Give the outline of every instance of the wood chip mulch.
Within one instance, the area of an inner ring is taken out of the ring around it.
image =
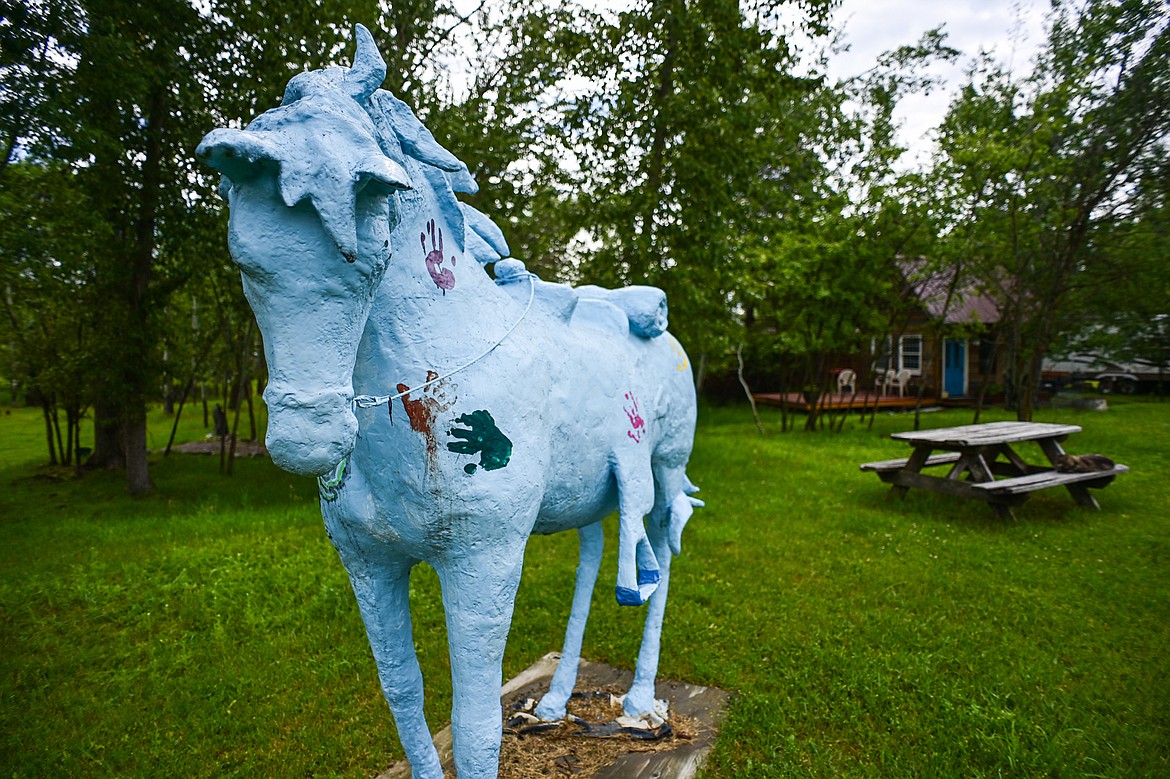
[[[695,738],[699,725],[693,720],[672,712],[669,721],[668,735],[652,740],[621,733],[605,737],[587,736],[583,729],[566,721],[554,729],[528,733],[505,733],[502,739],[499,774],[500,779],[543,779],[547,777],[585,779],[592,777],[599,769],[611,764],[624,755],[633,752],[659,752],[677,748],[680,742]],[[619,694],[611,689],[584,695],[575,694],[567,704],[569,714],[584,720],[591,730],[615,729],[614,722],[622,713],[620,705],[611,704],[611,695]],[[454,777],[454,772],[447,772],[444,777]]]

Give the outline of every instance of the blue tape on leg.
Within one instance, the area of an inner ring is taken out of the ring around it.
[[[645,602],[638,590],[619,586],[615,590],[616,599],[619,605],[630,606],[639,606]]]
[[[658,569],[640,569],[638,572],[638,576],[637,581],[638,585],[657,584],[660,580],[660,573]]]

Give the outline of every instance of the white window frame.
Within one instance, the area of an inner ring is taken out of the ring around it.
[[[923,364],[923,336],[919,334],[902,335],[899,340],[897,359],[899,370],[908,370],[912,375],[921,376]],[[916,343],[916,348],[910,353],[915,359],[911,361],[907,360],[907,343]],[[910,362],[917,363],[911,366]]]
[[[871,339],[871,352],[873,356],[875,369],[879,366],[883,356],[885,356],[888,368],[898,371],[907,369],[913,376],[922,376],[924,359],[924,339],[922,334],[907,334],[899,337],[897,341],[897,350],[894,349],[894,340],[892,336],[888,336],[883,339]],[[916,360],[906,361],[907,351],[906,345],[908,342],[917,344],[917,348],[912,353]],[[907,362],[917,362],[912,368]]]

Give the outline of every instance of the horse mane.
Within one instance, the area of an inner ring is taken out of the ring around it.
[[[488,216],[454,197],[457,192],[473,194],[479,190],[466,165],[440,144],[406,104],[387,91],[378,89],[364,104],[378,133],[379,143],[388,156],[407,168],[407,156],[419,165],[438,195],[438,204],[451,226],[463,239],[464,252],[484,265],[509,257],[510,252],[502,231]],[[569,320],[579,302],[587,303],[578,309],[581,315],[602,322],[617,334],[651,338],[662,334],[667,329],[667,309],[665,293],[655,287],[635,286],[612,290],[591,286],[576,288],[541,282],[515,260],[508,266],[497,266],[498,283],[507,283],[511,277],[525,274],[533,278],[538,299],[561,318]],[[595,309],[603,309],[595,316],[584,313]]]
[[[487,215],[456,198],[456,193],[475,194],[479,189],[466,164],[439,143],[406,103],[384,89],[374,89],[367,95],[353,93],[351,69],[332,67],[297,75],[288,84],[281,108],[296,113],[298,101],[313,102],[315,110],[327,109],[336,124],[343,124],[354,144],[354,149],[331,147],[330,152],[344,158],[347,152],[354,157],[349,163],[342,160],[328,176],[306,175],[320,172],[327,163],[315,158],[281,168],[281,187],[290,206],[289,189],[297,200],[310,197],[328,227],[334,219],[349,217],[349,231],[356,229],[352,197],[348,202],[348,210],[338,213],[328,198],[336,198],[339,173],[346,168],[356,171],[377,164],[368,159],[374,145],[389,160],[407,172],[416,191],[428,184],[436,205],[462,251],[483,266],[509,257],[510,251],[502,231]],[[521,274],[532,278],[537,298],[566,322],[575,315],[602,324],[620,334],[654,339],[668,327],[665,293],[655,287],[637,286],[611,290],[590,286],[578,288],[541,282],[519,262],[498,268],[499,284]],[[255,122],[261,130],[267,124],[280,124],[273,116],[266,122],[263,116]],[[308,168],[298,173],[297,164]]]
[[[374,126],[378,142],[386,156],[404,167],[410,167],[407,157],[419,165],[439,196],[439,204],[450,225],[463,240],[464,251],[483,266],[510,255],[510,251],[501,229],[485,214],[454,197],[456,193],[476,194],[478,187],[466,164],[439,143],[406,103],[386,90],[378,89],[362,103]]]

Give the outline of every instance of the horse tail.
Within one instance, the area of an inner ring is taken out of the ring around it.
[[[700,490],[684,473],[682,489],[671,501],[668,531],[668,540],[671,551],[675,555],[681,554],[681,540],[682,532],[696,507],[702,507],[706,504],[701,500],[691,496]]]

